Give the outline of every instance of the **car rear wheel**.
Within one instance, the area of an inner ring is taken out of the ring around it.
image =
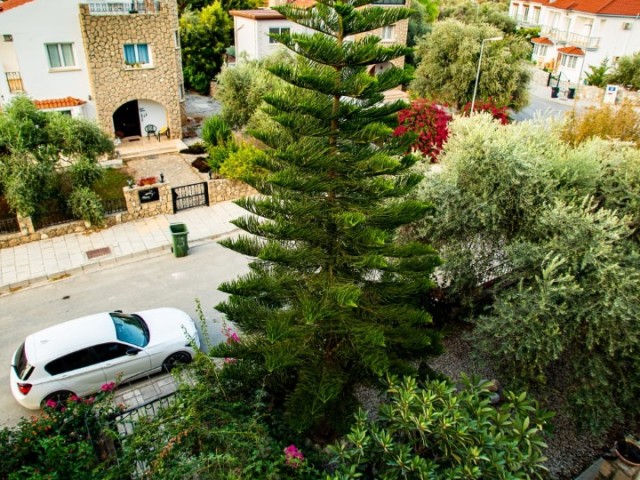
[[[163,372],[169,372],[179,364],[186,364],[190,363],[192,359],[190,354],[187,352],[177,352],[172,354],[163,362],[162,367]]]
[[[41,404],[41,408],[44,408],[46,406],[53,407],[46,404],[52,401],[56,404],[54,408],[63,408],[68,401],[70,396],[74,393],[70,391],[58,391],[48,395],[42,400]]]

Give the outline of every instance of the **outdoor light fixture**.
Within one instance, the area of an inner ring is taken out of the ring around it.
[[[133,180],[128,178],[127,183],[130,189],[132,189],[134,184]]]
[[[492,37],[482,40],[476,75],[470,113],[471,115],[474,111],[475,102],[479,80],[482,59],[485,42],[496,41],[502,40],[503,38],[501,35],[496,37]]]
[[[160,176],[160,183],[164,183],[164,175],[161,171]]]
[[[209,179],[212,179],[212,170],[209,170],[208,173]]]

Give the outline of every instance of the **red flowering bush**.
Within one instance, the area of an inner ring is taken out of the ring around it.
[[[154,175],[150,177],[144,177],[140,179],[137,183],[138,186],[152,185],[156,183],[157,183],[157,179]]]
[[[452,117],[446,110],[444,106],[425,99],[421,99],[413,102],[410,107],[399,112],[398,117],[399,125],[395,130],[393,136],[402,136],[410,132],[417,134],[417,138],[412,145],[412,150],[419,151],[424,155],[430,158],[431,162],[436,162],[444,143],[447,139],[449,134],[448,125]]]
[[[481,102],[476,102],[474,106],[474,112],[486,112],[491,114],[493,118],[498,120],[504,125],[509,124],[511,120],[507,112],[507,106],[498,107],[490,97],[487,101]],[[471,101],[462,108],[461,114],[465,116],[470,116],[471,106]]]

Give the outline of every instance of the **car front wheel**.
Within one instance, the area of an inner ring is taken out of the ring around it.
[[[177,352],[172,354],[163,362],[162,367],[163,372],[169,372],[175,367],[180,364],[189,364],[192,359],[190,354],[186,352]]]

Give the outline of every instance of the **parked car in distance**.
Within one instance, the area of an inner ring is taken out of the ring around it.
[[[194,320],[185,312],[174,308],[160,308],[129,314],[118,311],[94,314],[65,322],[29,335],[14,354],[10,372],[11,393],[19,403],[28,409],[38,409],[49,400],[64,401],[71,395],[83,396],[99,391],[102,385],[109,382],[133,380],[162,370],[169,371],[177,364],[190,362],[200,344]]]

